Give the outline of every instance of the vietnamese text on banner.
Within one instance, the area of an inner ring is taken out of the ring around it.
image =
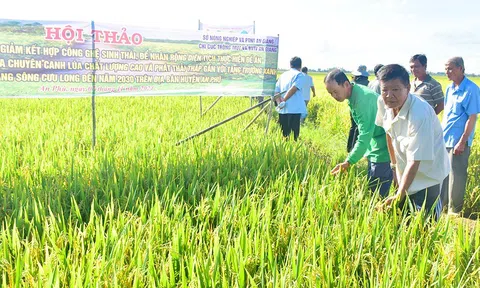
[[[250,96],[273,95],[276,78],[278,55],[278,37],[226,33],[206,31],[164,30],[151,27],[139,27],[101,23],[42,21],[0,20],[0,97],[76,97],[91,96],[94,89],[96,95],[121,96],[131,95],[146,96],[176,96],[204,95],[221,96]]]

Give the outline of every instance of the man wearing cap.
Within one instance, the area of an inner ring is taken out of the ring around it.
[[[365,65],[360,65],[356,70],[352,72],[352,81],[357,84],[365,86],[368,86],[369,83],[368,78],[369,74]],[[347,152],[350,152],[355,144],[357,140],[358,136],[358,128],[354,120],[352,115],[350,115],[351,123],[351,127],[349,131],[349,136],[347,142]]]
[[[307,67],[303,67],[302,70],[301,70],[305,77],[305,86],[303,90],[303,96],[305,103],[305,104],[308,108],[308,104],[310,100],[310,91],[314,92],[313,93],[313,97],[317,96],[316,95],[315,88],[314,86],[312,77],[309,75],[308,74],[308,69]],[[307,114],[302,114],[301,118],[301,122],[305,122],[304,121],[307,116]]]
[[[283,136],[287,139],[293,130],[295,142],[298,139],[300,130],[300,121],[301,115],[307,113],[305,102],[303,98],[303,90],[305,86],[305,76],[300,70],[302,66],[302,60],[298,57],[293,57],[290,61],[290,65],[291,69],[283,73],[277,81],[275,89],[275,93],[286,91],[285,97],[276,100],[278,104],[277,109],[279,113],[279,120],[282,130]]]
[[[335,69],[327,74],[324,81],[327,90],[336,101],[341,102],[347,100],[352,115],[355,122],[358,126],[359,134],[358,138],[349,154],[344,162],[337,165],[330,173],[337,174],[345,170],[356,163],[365,156],[368,160],[368,169],[369,187],[373,193],[379,187],[379,194],[383,197],[387,196],[393,179],[393,173],[390,164],[390,157],[387,146],[386,137],[384,129],[374,124],[377,113],[377,102],[378,94],[364,86],[349,82],[347,76],[340,69]]]
[[[431,105],[437,115],[444,109],[444,96],[441,84],[434,79],[426,72],[427,64],[427,57],[422,54],[417,54],[412,56],[410,60],[410,69],[415,78],[412,82],[411,87],[411,93],[423,98],[425,100]]]
[[[352,80],[357,84],[363,85],[368,87],[369,81],[368,79],[369,75],[367,68],[365,65],[360,65],[356,70],[352,72]]]
[[[376,79],[372,81],[368,84],[368,88],[369,88],[374,91],[378,94],[380,95],[381,94],[380,83],[378,79],[378,71],[385,65],[379,64],[377,64],[374,68],[374,70],[373,71],[376,77]]]
[[[448,208],[448,212],[453,214],[460,213],[463,207],[467,178],[467,174],[468,162],[472,146],[477,115],[480,111],[480,91],[478,86],[464,75],[465,67],[463,58],[459,57],[455,57],[448,60],[445,65],[445,69],[447,76],[452,82],[446,89],[445,98],[445,109],[443,117],[443,124],[444,139],[451,164],[451,171],[448,177],[442,185],[442,199],[444,203]]]

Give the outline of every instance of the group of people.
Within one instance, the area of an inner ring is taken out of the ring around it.
[[[410,82],[410,75],[404,67],[398,64],[376,65],[374,69],[375,80],[369,82],[367,68],[363,65],[353,72],[351,81],[341,69],[334,69],[325,76],[324,83],[327,91],[337,101],[342,102],[347,100],[352,124],[347,145],[348,155],[344,162],[340,163],[333,168],[331,174],[339,174],[365,157],[368,161],[368,171],[369,187],[372,192],[378,192],[384,199],[382,207],[397,204],[401,207],[408,206],[432,216],[437,220],[443,210],[456,215],[462,211],[467,179],[468,161],[473,140],[477,115],[480,111],[480,88],[466,76],[464,62],[461,57],[453,57],[445,62],[445,71],[450,83],[444,95],[441,84],[431,77],[427,72],[427,57],[421,53],[411,57],[409,67],[414,79]],[[307,102],[302,94],[314,91],[313,84],[306,73],[301,72],[301,58],[293,57],[290,63],[291,69],[282,74],[277,82],[276,92],[286,92],[277,101],[283,136],[288,137],[293,130],[295,141],[299,135],[302,115],[306,115]],[[390,196],[392,182],[396,192]],[[443,120],[441,124],[438,115],[443,111]]]

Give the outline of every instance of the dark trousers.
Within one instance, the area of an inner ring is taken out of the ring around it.
[[[393,179],[393,172],[390,165],[390,162],[375,163],[368,161],[368,169],[369,189],[373,192],[378,191],[381,197],[384,198],[388,195]]]
[[[357,125],[354,120],[352,114],[350,114],[351,122],[351,126],[347,143],[347,152],[350,152],[353,148],[358,137],[358,129]]]
[[[279,114],[279,121],[282,129],[283,137],[287,137],[291,134],[292,130],[294,134],[294,138],[295,142],[298,139],[300,130],[300,120],[301,114],[299,113],[297,114]]]
[[[440,184],[438,184],[419,191],[416,193],[411,195],[407,195],[400,203],[400,208],[408,214],[413,210],[416,211],[421,211],[424,204],[424,212],[426,216],[431,215],[437,222],[441,214],[442,206],[440,194]]]

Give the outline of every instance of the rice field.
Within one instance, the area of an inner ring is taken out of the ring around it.
[[[241,97],[224,98],[204,116],[200,117],[198,97],[113,97],[97,98],[97,146],[92,150],[91,99],[0,99],[0,190],[0,282],[2,287],[480,287],[480,226],[475,219],[480,212],[479,173],[479,144],[475,142],[471,155],[464,218],[451,218],[444,215],[437,224],[426,224],[421,216],[405,219],[393,209],[382,213],[374,208],[381,199],[368,191],[365,160],[345,174],[335,178],[328,173],[334,165],[345,158],[347,133],[350,122],[347,103],[337,103],[325,92],[322,74],[313,74],[318,96],[309,105],[310,115],[300,134],[300,142],[284,141],[274,116],[266,134],[267,115],[262,115],[248,130],[242,131],[259,110],[253,111],[179,146],[174,143],[251,106],[250,99]],[[216,97],[203,97],[204,110]],[[447,78],[435,77],[446,88]]]

